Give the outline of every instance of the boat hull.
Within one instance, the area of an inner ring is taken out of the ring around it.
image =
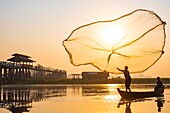
[[[160,91],[155,91],[141,92],[129,92],[123,91],[118,88],[119,89],[117,89],[120,95],[123,99],[133,99],[138,98],[153,97],[162,97],[164,92],[164,89],[158,90]]]

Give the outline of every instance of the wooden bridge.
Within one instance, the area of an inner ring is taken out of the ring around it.
[[[9,81],[10,80],[22,79],[39,78],[66,78],[67,74],[65,70],[54,69],[52,68],[45,67],[39,64],[35,66],[33,66],[33,63],[36,61],[29,59],[32,57],[20,54],[15,53],[17,54],[13,54],[14,57],[11,58],[6,61],[0,61],[0,83],[5,83]]]

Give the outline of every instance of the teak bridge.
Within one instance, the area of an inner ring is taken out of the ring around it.
[[[67,74],[65,70],[53,69],[54,68],[42,67],[44,66],[37,64],[39,65],[33,66],[33,64],[35,61],[30,59],[31,57],[29,56],[15,53],[15,54],[12,55],[13,57],[9,59],[6,60],[8,61],[0,61],[0,83],[6,83],[11,80],[23,79],[38,78],[66,78],[66,74]]]

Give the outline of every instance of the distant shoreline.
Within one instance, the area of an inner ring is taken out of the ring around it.
[[[35,79],[19,80],[9,81],[5,83],[2,84],[124,84],[124,78],[118,78],[103,80],[91,80],[75,79],[63,79],[47,78],[33,78]],[[132,80],[132,84],[156,84],[156,78],[133,78]],[[170,78],[161,78],[161,79],[164,85],[165,84],[170,84]]]

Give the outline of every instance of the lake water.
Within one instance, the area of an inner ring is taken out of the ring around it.
[[[170,84],[165,86],[164,97],[156,97],[141,99],[130,101],[121,101],[121,98],[117,91],[117,88],[124,89],[124,84],[98,84],[96,85],[86,84],[82,85],[83,84],[79,85],[4,85],[0,87],[0,113],[26,113],[24,112],[31,113],[159,113],[157,112],[166,113],[170,113]],[[148,85],[134,84],[130,87],[132,91],[149,91],[154,89],[154,85]]]

